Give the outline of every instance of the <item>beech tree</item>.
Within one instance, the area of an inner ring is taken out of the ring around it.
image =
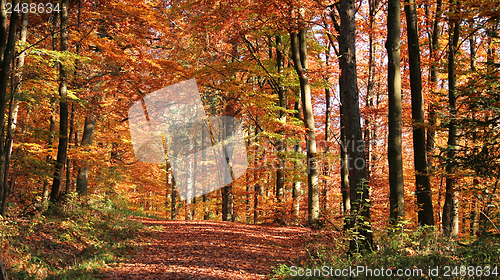
[[[56,165],[50,199],[54,202],[58,201],[61,197],[61,188],[66,160],[67,155],[68,137],[69,112],[68,109],[68,71],[67,66],[60,62],[59,68],[60,82],[59,86],[60,102],[59,106],[60,112],[60,125],[58,150],[57,154]],[[60,31],[61,35],[60,42],[60,51],[64,52],[68,50],[69,41],[68,16],[69,0],[63,0],[61,8],[61,18]]]
[[[307,130],[307,159],[308,181],[308,222],[313,225],[318,223],[320,207],[319,202],[319,190],[318,181],[317,158],[315,124],[312,107],[311,94],[311,88],[308,75],[308,65],[307,48],[306,27],[303,17],[303,10],[300,11],[301,16],[298,20],[298,31],[292,31],[290,35],[291,39],[291,54],[295,70],[299,78],[300,86],[302,107],[305,127]]]
[[[14,56],[16,40],[16,35],[19,18],[17,10],[12,12],[8,32],[7,31],[7,15],[5,7],[6,2],[2,0],[0,4],[0,62],[1,66],[0,79],[0,139],[2,139],[2,143],[0,143],[0,183],[2,187],[0,192],[2,199],[2,206],[0,211],[0,215],[5,216],[5,208],[8,192],[8,188],[4,187],[4,181],[6,176],[4,167],[6,162],[6,151],[3,143],[4,135],[4,129],[7,89],[11,68],[12,57]],[[20,2],[16,0],[11,5],[16,5]],[[15,67],[12,67],[12,71],[15,71]]]
[[[360,122],[359,97],[357,82],[356,60],[355,27],[355,4],[353,0],[341,0],[339,4],[340,24],[339,46],[340,64],[341,73],[340,78],[340,101],[342,105],[341,114],[345,130],[345,136],[346,142],[342,144],[347,148],[347,160],[346,164],[349,169],[349,179],[350,193],[351,213],[346,223],[347,228],[354,231],[356,236],[358,233],[361,237],[354,236],[350,243],[350,251],[353,252],[362,249],[371,249],[373,241],[371,229],[369,189],[368,184],[366,167],[364,142]],[[363,163],[360,167],[359,161]]]
[[[419,34],[418,29],[416,5],[414,0],[405,0],[405,8],[407,27],[408,51],[409,55],[410,79],[412,102],[413,141],[414,157],[416,184],[416,190],[418,213],[418,221],[419,225],[434,225],[433,209],[432,202],[432,193],[428,171],[425,128],[424,123],[425,118],[423,93],[422,92],[422,84],[420,55]]]
[[[455,57],[457,50],[460,33],[460,21],[452,16],[449,21],[449,35],[448,58],[448,106],[450,117],[448,124],[448,141],[446,169],[446,186],[445,203],[443,207],[443,219],[442,224],[443,234],[446,236],[458,236],[459,230],[459,204],[458,191],[456,188],[456,180],[453,173],[456,171],[456,162],[455,155],[458,148],[456,119],[457,115],[456,98],[457,93],[456,88]],[[454,2],[452,7],[458,4]]]
[[[405,218],[404,186],[403,177],[402,148],[401,138],[402,130],[402,114],[401,91],[400,49],[400,0],[389,0],[388,5],[388,15],[387,26],[388,32],[386,46],[388,54],[388,79],[389,101],[389,121],[388,126],[389,130],[388,141],[389,176],[390,192],[390,217],[391,223],[396,224]]]

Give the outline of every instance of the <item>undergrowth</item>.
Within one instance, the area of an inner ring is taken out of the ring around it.
[[[323,279],[328,276],[334,279],[491,279],[500,279],[500,241],[495,237],[486,237],[478,238],[464,237],[458,240],[443,238],[434,227],[412,230],[408,229],[398,230],[394,232],[377,232],[375,244],[376,248],[372,251],[361,254],[348,254],[348,238],[340,234],[335,235],[330,231],[318,231],[307,243],[307,256],[293,261],[289,264],[282,264],[274,268],[271,279]],[[392,277],[388,277],[386,273],[392,273]],[[387,272],[388,268],[393,272]],[[371,269],[370,274],[367,269]],[[403,273],[400,277],[398,273]]]
[[[0,243],[2,250],[2,256],[11,279],[94,279],[99,276],[101,270],[117,264],[135,253],[133,239],[144,226],[126,218],[130,215],[137,215],[142,213],[128,211],[125,205],[125,201],[95,196],[83,200],[73,193],[64,202],[57,205],[50,205],[46,211],[35,211],[32,216],[9,217],[0,221]]]

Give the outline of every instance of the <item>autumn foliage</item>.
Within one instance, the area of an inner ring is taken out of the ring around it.
[[[112,199],[124,198],[130,208],[168,219],[235,221],[240,223],[324,226],[360,233],[365,238],[351,237],[353,243],[369,240],[364,249],[374,249],[371,233],[402,221],[408,229],[431,224],[451,237],[499,234],[498,190],[500,177],[500,102],[499,19],[498,2],[489,0],[449,1],[400,1],[401,7],[389,14],[401,12],[400,27],[389,30],[400,33],[399,81],[388,82],[388,66],[395,62],[388,39],[388,10],[395,1],[323,1],[233,0],[199,1],[168,0],[54,1],[61,9],[52,12],[4,11],[5,4],[16,2],[3,1],[0,31],[0,107],[2,128],[0,150],[1,216],[6,217],[24,215],[31,211],[41,213],[54,205],[63,204],[76,192],[83,198],[95,195]],[[151,92],[191,78],[196,79],[206,114],[212,116],[232,116],[242,121],[248,157],[248,168],[245,174],[222,189],[184,201],[179,200],[169,158],[162,164],[143,163],[135,157],[129,131],[128,109]],[[420,57],[422,117],[416,121],[414,110],[415,82],[410,63],[415,55]],[[419,53],[409,52],[409,29],[404,15],[405,4],[415,7]],[[393,102],[399,102],[401,120],[391,118]],[[399,183],[398,205],[394,203],[393,179]],[[424,154],[427,160],[425,168],[415,167]],[[421,192],[429,193],[426,204],[418,197]],[[427,188],[417,187],[417,181],[428,183]],[[399,208],[397,215],[389,211]]]

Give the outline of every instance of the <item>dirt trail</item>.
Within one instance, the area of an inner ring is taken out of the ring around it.
[[[169,221],[135,217],[130,218],[139,221],[148,226],[157,226],[158,230],[141,233],[138,252],[130,259],[123,261],[119,266],[107,269],[104,279],[267,279],[267,275],[272,271],[272,266],[278,263],[286,263],[304,254],[304,236],[310,233],[309,229],[297,227],[272,227],[224,222],[204,221]]]

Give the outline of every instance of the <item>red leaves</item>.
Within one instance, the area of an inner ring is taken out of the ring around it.
[[[298,258],[303,252],[303,236],[309,229],[294,227],[266,227],[225,222],[201,221],[166,221],[143,218],[131,218],[140,221],[147,226],[163,227],[160,231],[147,231],[143,232],[138,245],[139,251],[134,257],[121,265],[107,271],[106,276],[115,279],[143,278],[148,279],[266,279],[266,275],[270,273],[275,262],[283,263],[291,259]]]

